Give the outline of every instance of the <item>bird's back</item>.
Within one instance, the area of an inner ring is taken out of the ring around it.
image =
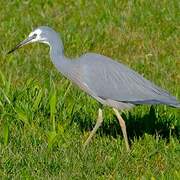
[[[74,62],[74,76],[79,80],[78,84],[88,93],[97,99],[101,99],[105,101],[110,101],[126,103],[135,104],[167,104],[176,107],[180,107],[179,101],[178,103],[175,97],[171,96],[168,92],[158,87],[149,81],[147,80],[137,73],[124,65],[104,56],[92,53],[89,53],[82,56]],[[76,82],[78,80],[73,80]]]

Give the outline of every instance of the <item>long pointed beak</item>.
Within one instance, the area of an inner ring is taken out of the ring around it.
[[[12,53],[13,52],[17,49],[31,42],[31,40],[32,40],[36,37],[33,36],[31,36],[27,38],[14,47],[14,48],[7,53],[8,54]]]

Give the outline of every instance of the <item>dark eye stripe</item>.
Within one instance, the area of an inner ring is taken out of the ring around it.
[[[33,38],[36,38],[37,36],[37,34],[33,34]]]

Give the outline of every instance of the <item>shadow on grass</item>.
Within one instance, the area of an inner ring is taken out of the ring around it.
[[[153,135],[159,135],[163,138],[169,139],[171,135],[176,137],[179,138],[180,136],[180,126],[173,126],[174,119],[173,118],[169,119],[168,117],[157,117],[154,106],[151,106],[149,113],[141,117],[135,116],[133,115],[129,112],[126,116],[123,112],[122,116],[126,123],[127,132],[128,134],[128,138],[133,140],[135,136],[137,138],[138,138],[143,136],[145,133]],[[115,115],[114,114],[114,118],[110,120],[105,120],[102,125],[99,129],[97,133],[99,133],[102,135],[112,136],[115,138],[119,135],[123,136],[118,122]],[[85,118],[82,119],[82,114],[81,116],[79,112],[75,112],[72,119],[72,122],[75,122],[80,127],[81,131],[91,131],[95,125],[95,121],[90,116],[86,114]]]

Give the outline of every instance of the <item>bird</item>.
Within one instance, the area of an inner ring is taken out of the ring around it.
[[[147,105],[162,104],[171,106],[176,108],[180,108],[180,102],[173,96],[167,91],[159,87],[150,81],[146,79],[141,75],[129,67],[106,56],[94,53],[86,53],[77,58],[72,59],[68,58],[64,55],[64,48],[63,43],[61,38],[57,32],[51,28],[47,26],[39,26],[30,33],[26,39],[21,42],[11,50],[7,53],[9,54],[21,47],[28,44],[37,42],[42,43],[49,45],[50,49],[50,57],[52,62],[61,74],[70,80],[81,89],[102,104],[108,106],[112,108],[119,122],[121,128],[127,151],[131,151],[130,150],[125,122],[121,116],[119,111],[128,110],[133,107],[139,105]],[[101,125],[103,121],[103,115],[102,108],[98,108],[98,116],[94,127],[84,144],[84,148],[88,145],[98,129]]]

